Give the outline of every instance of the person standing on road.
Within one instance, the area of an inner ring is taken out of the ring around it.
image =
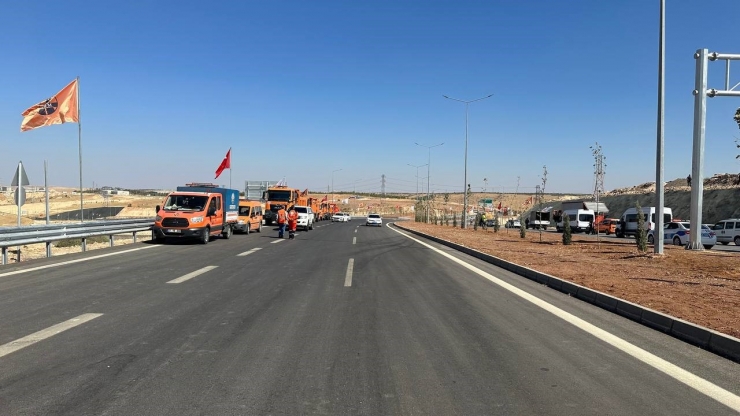
[[[284,238],[284,233],[286,228],[287,220],[287,213],[285,209],[284,210],[284,206],[280,205],[281,206],[278,206],[277,218],[278,228],[279,226],[278,238]]]
[[[687,187],[688,185],[691,189],[691,175],[689,174],[686,179],[687,183]]]
[[[295,233],[297,228],[297,222],[298,216],[297,211],[293,208],[295,207],[291,207],[287,215],[288,221],[288,230],[290,239],[294,238]]]

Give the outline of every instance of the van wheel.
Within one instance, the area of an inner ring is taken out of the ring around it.
[[[654,244],[654,239],[653,235],[648,235],[648,236],[647,240],[649,244]]]
[[[230,239],[232,234],[232,227],[229,225],[227,225],[222,232],[222,237],[225,239]]]
[[[677,246],[682,246],[681,241],[679,237],[674,237],[673,242],[673,244]]]
[[[203,231],[201,235],[200,242],[205,245],[206,243],[207,245],[210,240],[210,227],[206,227]]]
[[[740,246],[740,236],[736,236],[734,239],[734,242],[736,246]]]
[[[262,222],[260,222],[257,229],[256,228],[256,232],[261,233],[262,226]]]
[[[249,235],[251,231],[251,224],[247,223],[247,226],[245,228],[244,234]]]

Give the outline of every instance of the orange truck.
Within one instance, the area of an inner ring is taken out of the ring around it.
[[[323,213],[321,210],[321,205],[320,200],[314,197],[310,197],[309,196],[307,205],[309,206],[314,213],[314,221],[320,221],[324,219],[323,217]]]
[[[269,186],[262,196],[265,201],[265,207],[263,215],[266,225],[276,224],[278,208],[280,205],[286,209],[293,205],[297,204],[301,192],[297,189],[284,185]]]
[[[194,238],[206,245],[212,237],[219,235],[226,239],[230,238],[238,221],[239,190],[221,188],[216,185],[205,183],[192,183],[185,186],[177,187],[175,192],[170,193],[165,199],[162,206],[157,205],[155,221],[152,230],[152,235],[155,242],[163,242],[168,238]]]

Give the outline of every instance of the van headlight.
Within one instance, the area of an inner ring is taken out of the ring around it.
[[[203,216],[196,216],[198,217],[193,217],[190,219],[191,223],[201,223],[203,220]]]

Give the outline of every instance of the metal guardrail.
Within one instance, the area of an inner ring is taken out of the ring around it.
[[[136,232],[149,231],[153,225],[153,219],[144,219],[137,219],[97,221],[67,224],[49,224],[15,227],[0,227],[0,247],[3,266],[8,263],[7,255],[9,247],[32,244],[46,243],[46,256],[51,258],[51,242],[70,239],[82,239],[81,250],[86,252],[86,238],[103,235],[109,236],[110,246],[114,245],[114,235],[120,234],[133,233],[134,242],[136,242]],[[20,262],[20,250],[17,258]]]

